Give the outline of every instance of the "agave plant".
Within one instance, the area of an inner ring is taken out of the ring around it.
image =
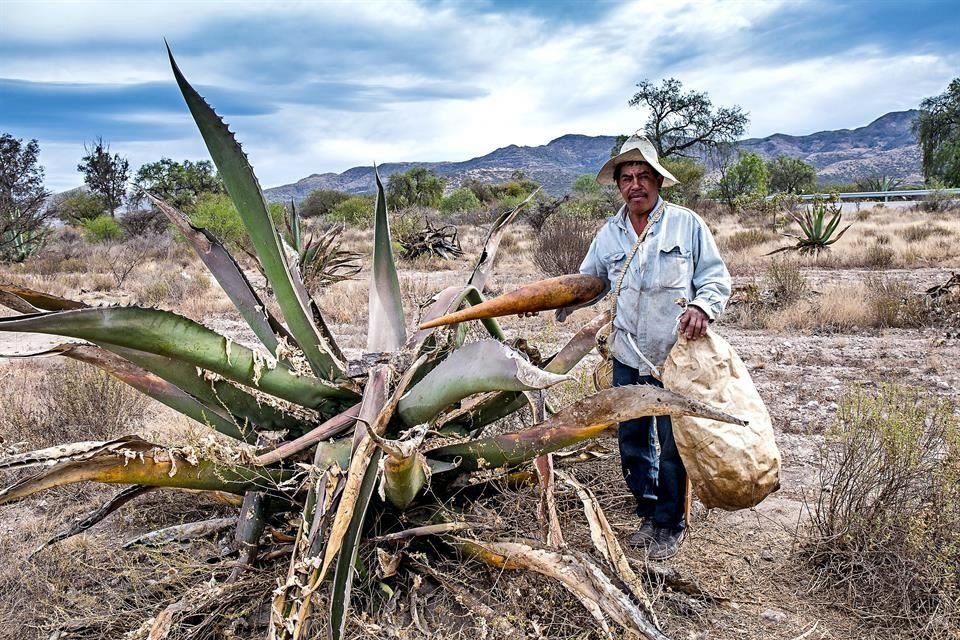
[[[800,227],[802,235],[783,233],[782,235],[797,240],[794,245],[779,248],[766,255],[771,255],[786,251],[796,251],[802,254],[810,254],[817,255],[821,252],[829,249],[834,243],[838,241],[851,225],[849,224],[837,233],[842,216],[842,208],[839,202],[829,203],[820,199],[815,199],[811,205],[800,215],[790,213],[791,217],[795,220]]]
[[[507,569],[529,569],[557,579],[580,600],[609,636],[609,620],[644,637],[663,638],[640,585],[588,488],[553,469],[551,453],[606,433],[618,421],[649,415],[696,415],[738,423],[737,419],[658,388],[622,387],[598,392],[554,413],[543,399],[542,390],[569,378],[568,373],[594,346],[594,335],[608,320],[602,313],[550,357],[536,363],[509,345],[493,315],[560,306],[579,294],[561,281],[535,285],[480,316],[475,322],[491,337],[469,343],[464,319],[454,324],[430,323],[449,313],[481,303],[502,235],[520,208],[504,214],[494,224],[468,282],[437,292],[421,320],[432,326],[407,332],[382,185],[378,176],[366,351],[360,359],[348,362],[303,284],[294,252],[288,252],[267,211],[259,184],[242,150],[222,120],[184,78],[168,49],[172,70],[182,94],[246,228],[284,321],[272,314],[223,245],[169,204],[153,199],[195,249],[259,340],[257,348],[244,347],[196,322],[164,310],[133,307],[96,307],[22,288],[2,287],[0,301],[21,314],[0,319],[0,330],[52,334],[73,339],[37,355],[57,354],[93,365],[224,436],[213,447],[162,447],[131,435],[104,442],[80,442],[12,456],[0,461],[0,469],[39,468],[39,472],[0,490],[0,504],[10,503],[52,487],[83,481],[128,485],[113,499],[50,540],[50,544],[88,528],[130,500],[159,487],[217,492],[243,497],[236,528],[237,571],[256,562],[266,522],[278,527],[277,513],[296,514],[286,580],[274,591],[269,637],[291,639],[306,637],[312,625],[326,624],[330,639],[343,637],[358,559],[372,514],[416,509],[415,528],[394,532],[393,536],[440,535],[452,550]],[[470,526],[447,498],[463,479],[531,464],[540,485],[547,542],[477,539],[464,533]],[[555,476],[574,489],[582,500],[600,561],[564,546],[553,500]],[[531,400],[535,424],[517,432],[485,429]],[[170,633],[171,609],[159,613],[149,637],[161,638]],[[326,615],[311,611],[321,592],[329,606]],[[263,435],[282,433],[280,445]]]

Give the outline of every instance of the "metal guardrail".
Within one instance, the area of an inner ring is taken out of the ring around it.
[[[854,192],[834,194],[806,194],[798,196],[800,201],[809,201],[815,198],[831,198],[835,196],[842,200],[869,199],[887,199],[893,197],[925,197],[935,193],[941,193],[960,197],[960,188],[942,189],[903,190],[876,192]]]

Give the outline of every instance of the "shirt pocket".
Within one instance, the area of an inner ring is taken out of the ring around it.
[[[664,248],[659,251],[657,269],[657,284],[660,288],[671,289],[685,289],[691,284],[692,274],[692,258],[690,253],[678,245],[671,248]]]
[[[607,270],[607,277],[610,282],[612,290],[615,290],[624,266],[626,254],[622,251],[618,251],[607,254],[602,257],[602,261]]]

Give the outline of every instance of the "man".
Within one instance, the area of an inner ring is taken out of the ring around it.
[[[664,201],[659,195],[660,188],[679,183],[659,162],[655,147],[644,137],[635,134],[624,143],[619,153],[605,164],[596,178],[602,184],[616,184],[626,204],[601,227],[581,265],[579,272],[607,279],[609,289],[616,288],[623,270],[627,269],[617,296],[613,332],[611,337],[614,386],[645,384],[660,386],[658,370],[681,332],[692,341],[705,335],[709,323],[723,311],[731,291],[730,277],[707,225],[693,211]],[[641,519],[640,529],[628,539],[631,544],[646,547],[649,559],[660,560],[675,556],[683,540],[685,523],[686,473],[674,440],[670,416],[643,418],[620,423],[618,435],[622,469],[628,486],[637,501],[637,514]],[[689,301],[684,311],[676,303],[681,297]],[[558,310],[557,319],[563,321],[569,309]],[[626,265],[643,234],[645,239]]]

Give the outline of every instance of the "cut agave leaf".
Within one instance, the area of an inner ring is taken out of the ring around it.
[[[18,312],[28,314],[40,311],[56,311],[85,308],[89,306],[85,303],[64,298],[18,286],[8,284],[0,285],[0,303]]]
[[[462,469],[493,468],[516,465],[595,437],[614,427],[615,423],[640,417],[665,415],[701,417],[741,425],[745,422],[698,401],[692,400],[666,390],[648,385],[635,385],[611,388],[596,393],[565,408],[540,425],[518,432],[502,434],[438,448],[426,453],[432,459],[448,460],[459,459]]]
[[[66,357],[97,366],[111,375],[148,396],[177,411],[230,437],[250,443],[256,442],[256,433],[251,429],[243,429],[228,412],[216,406],[207,405],[163,378],[108,351],[92,346],[72,344],[63,344],[49,351],[60,353]]]
[[[203,459],[195,460],[193,453],[154,445],[135,436],[128,436],[106,443],[80,443],[76,446],[57,447],[19,455],[6,460],[0,460],[0,468],[17,468],[39,464],[52,465],[49,469],[20,481],[0,491],[0,504],[11,503],[47,489],[84,481],[94,481],[103,483],[174,487],[188,489],[221,491],[239,494],[255,489],[281,495],[280,485],[294,477],[294,471],[226,464]]]
[[[99,307],[0,319],[0,331],[20,331],[61,335],[83,339],[102,345],[114,345],[170,357],[212,371],[237,382],[304,406],[318,408],[333,399],[347,399],[357,397],[352,391],[308,376],[296,376],[284,368],[273,366],[260,355],[191,320],[166,311],[131,307]]]
[[[526,390],[543,389],[570,378],[546,372],[532,365],[517,352],[492,339],[468,344],[456,350],[412,388],[400,401],[399,415],[407,425],[414,425],[429,422],[444,409],[472,394],[496,390]]]
[[[473,320],[529,313],[582,305],[594,300],[604,292],[606,285],[603,279],[591,275],[576,274],[561,276],[531,283],[471,307],[422,323],[419,328],[425,329]]]
[[[367,352],[392,352],[401,349],[405,342],[405,323],[399,284],[393,253],[383,185],[375,168],[377,195],[374,234],[373,263],[369,291],[369,316],[367,342]]]
[[[288,264],[284,256],[277,231],[269,215],[262,191],[245,154],[223,121],[187,81],[178,67],[168,46],[169,60],[178,85],[230,196],[239,213],[289,328],[303,352],[315,375],[327,380],[336,379],[343,375],[345,365],[337,359],[315,326],[309,308],[309,301],[301,297],[291,278]]]

